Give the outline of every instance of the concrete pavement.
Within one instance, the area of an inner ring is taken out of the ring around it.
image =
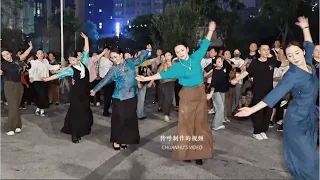
[[[22,132],[13,136],[6,136],[2,131],[1,138],[1,174],[3,179],[38,179],[42,178],[59,179],[158,179],[273,179],[289,179],[290,177],[284,164],[282,152],[282,134],[275,129],[270,129],[268,140],[259,141],[252,138],[252,126],[250,121],[233,120],[225,125],[227,129],[213,132],[215,142],[214,146],[215,152],[213,159],[205,160],[203,166],[198,166],[194,163],[188,164],[171,160],[171,150],[162,150],[163,145],[173,143],[168,141],[161,141],[160,136],[176,135],[177,113],[173,111],[172,122],[168,123],[162,120],[162,115],[157,112],[157,106],[147,100],[146,107],[148,119],[143,121],[139,121],[141,144],[116,153],[109,142],[110,126],[110,118],[102,117],[102,107],[92,107],[94,114],[94,124],[90,135],[84,137],[79,144],[72,144],[70,136],[60,133],[68,105],[51,106],[47,111],[49,116],[44,118],[34,115],[35,106],[28,106],[26,110],[22,110],[23,114],[23,125]],[[7,120],[6,107],[1,107],[2,123]]]

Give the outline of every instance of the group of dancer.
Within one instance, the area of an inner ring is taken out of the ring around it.
[[[159,93],[164,95],[158,109],[165,111],[165,121],[170,121],[169,117],[173,94],[165,91],[174,88],[174,81],[179,83],[182,87],[179,93],[179,106],[177,136],[202,136],[204,141],[177,141],[175,145],[180,146],[189,146],[200,145],[202,149],[173,149],[173,159],[188,162],[195,160],[196,164],[203,165],[203,159],[212,159],[214,148],[213,138],[208,118],[208,111],[207,100],[212,98],[217,112],[213,120],[213,129],[219,128],[225,120],[223,104],[215,103],[224,98],[230,83],[234,85],[247,76],[253,79],[252,91],[253,95],[252,101],[256,106],[241,108],[235,116],[243,117],[252,115],[254,130],[253,136],[257,139],[268,139],[266,132],[268,128],[272,111],[265,106],[271,108],[287,94],[291,92],[293,97],[284,119],[284,153],[285,161],[292,175],[297,179],[316,179],[319,175],[319,164],[316,149],[317,145],[318,119],[316,101],[318,94],[318,79],[315,68],[312,64],[312,55],[314,47],[309,29],[308,20],[301,16],[296,24],[302,28],[305,40],[304,48],[295,42],[291,42],[282,50],[290,63],[290,68],[273,89],[273,69],[282,65],[283,63],[270,56],[270,50],[268,45],[261,45],[259,51],[261,56],[251,62],[237,63],[237,59],[232,61],[222,58],[216,58],[212,68],[212,76],[210,84],[210,90],[207,95],[204,83],[204,75],[201,63],[209,48],[216,25],[213,21],[209,23],[207,37],[201,41],[198,49],[190,55],[188,46],[178,43],[174,49],[176,56],[175,62],[171,62],[172,54],[167,52],[163,58],[164,60],[159,69],[151,73],[147,70],[138,68],[141,64],[153,64],[154,59],[150,59],[152,49],[151,45],[146,45],[146,50],[142,50],[134,56],[125,53],[119,48],[110,48],[110,60],[114,63],[102,80],[92,88],[90,82],[89,39],[84,33],[80,34],[85,42],[83,53],[67,56],[70,66],[62,68],[58,65],[51,65],[43,59],[43,51],[37,51],[37,60],[32,63],[34,75],[29,75],[31,82],[35,83],[39,90],[36,103],[38,115],[44,115],[43,109],[47,107],[44,100],[44,95],[40,90],[45,90],[45,82],[72,76],[74,81],[69,94],[70,105],[61,132],[71,135],[72,143],[78,143],[84,135],[90,134],[93,121],[93,117],[90,105],[90,95],[94,96],[105,86],[115,83],[112,99],[111,133],[110,140],[113,145],[114,150],[126,149],[130,144],[138,144],[140,140],[138,123],[139,105],[139,94],[144,82],[151,85],[157,82],[162,84]],[[7,135],[21,132],[21,120],[19,109],[23,89],[21,83],[20,76],[22,71],[20,62],[29,54],[32,48],[31,42],[29,49],[17,59],[12,58],[10,51],[2,51],[2,56],[5,61],[1,66],[3,73],[6,77],[5,92],[9,106],[9,115],[6,130]],[[56,71],[55,75],[49,76],[48,71]],[[137,71],[144,71],[143,75],[137,75]],[[251,64],[243,67],[244,63]],[[239,70],[235,70],[236,65]]]

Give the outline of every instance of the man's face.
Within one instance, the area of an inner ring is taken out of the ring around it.
[[[235,49],[234,52],[234,57],[240,57],[240,53],[241,54],[239,50],[237,49]]]
[[[162,50],[160,49],[158,49],[156,53],[158,55],[156,56],[161,56],[162,54]]]
[[[249,49],[252,53],[253,52],[257,51],[257,44],[255,43],[251,43],[249,47]]]
[[[274,41],[276,42],[274,44],[275,48],[280,48],[280,41],[276,40],[278,41]]]
[[[269,57],[270,53],[270,49],[268,45],[261,45],[260,50],[260,56],[264,58],[265,58]]]
[[[213,47],[209,52],[209,56],[210,58],[214,58],[217,54],[217,53]]]

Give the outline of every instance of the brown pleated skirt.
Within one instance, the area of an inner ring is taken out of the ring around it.
[[[178,124],[177,135],[179,139],[176,141],[175,148],[173,151],[173,159],[178,160],[186,160],[207,159],[212,158],[213,154],[213,137],[208,120],[207,103],[205,90],[205,86],[202,84],[198,86],[191,88],[183,87],[179,94],[180,100],[179,104]]]

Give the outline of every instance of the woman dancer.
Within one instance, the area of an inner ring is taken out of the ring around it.
[[[175,79],[170,79],[166,80],[160,80],[159,87],[159,109],[161,109],[163,111],[164,115],[164,121],[169,122],[170,120],[170,118],[169,118],[173,100],[174,87],[175,83]],[[158,69],[158,73],[162,71],[167,71],[172,65],[172,61],[171,63],[172,57],[172,56],[170,52],[166,52],[168,53],[165,53],[164,62],[162,62]]]
[[[115,89],[113,93],[111,124],[111,133],[110,140],[113,144],[114,150],[119,151],[122,147],[123,149],[127,148],[127,144],[138,144],[140,141],[137,113],[137,95],[138,93],[137,82],[135,79],[136,71],[136,67],[145,61],[151,54],[151,45],[147,45],[147,51],[143,50],[138,58],[124,59],[124,54],[120,48],[111,49],[110,54],[110,60],[114,62],[115,66],[112,66],[104,78],[90,91],[90,95],[93,96],[104,86],[114,81],[115,81]]]
[[[5,132],[8,135],[13,135],[17,133],[21,132],[22,125],[21,120],[21,115],[19,109],[24,90],[21,81],[21,75],[24,63],[20,61],[25,59],[28,55],[32,49],[32,44],[33,43],[29,42],[29,47],[23,54],[18,57],[13,58],[11,53],[8,51],[2,51],[1,54],[4,60],[1,65],[1,69],[3,73],[3,76],[5,76],[4,89],[5,96],[8,103],[8,119],[4,126]]]
[[[229,75],[232,68],[232,66],[227,63],[224,65],[222,58],[218,57],[216,60],[216,66],[212,74],[212,81],[210,87],[210,92],[207,96],[208,100],[212,98],[214,107],[215,107],[216,113],[213,120],[212,125],[212,129],[215,130],[224,129],[225,127],[223,124],[224,120],[225,122],[225,118],[224,109],[225,109],[224,105],[225,97],[225,93],[228,92],[229,88]]]
[[[43,117],[46,116],[44,109],[48,108],[49,107],[48,88],[48,84],[42,80],[45,78],[49,77],[49,71],[52,70],[58,70],[60,69],[60,65],[53,65],[49,64],[48,60],[44,58],[44,53],[42,50],[38,50],[36,54],[37,60],[30,60],[31,68],[29,71],[29,81],[34,84],[33,85],[36,95],[36,104],[37,108],[35,112],[36,115],[39,115]]]
[[[57,105],[59,105],[60,96],[59,98],[60,92],[60,83],[58,79],[57,79],[48,83],[49,89],[48,93],[49,101],[50,104],[55,103]],[[54,65],[58,65],[58,62],[56,61],[56,57],[54,53],[53,52],[49,52],[48,59],[49,57],[49,64]],[[56,74],[56,71],[50,71],[50,75]]]
[[[184,85],[179,94],[180,97],[178,121],[178,130],[177,134],[180,139],[176,143],[177,146],[182,148],[173,151],[173,158],[176,160],[183,160],[186,162],[191,162],[191,160],[196,160],[196,164],[201,165],[203,164],[202,159],[208,159],[212,157],[213,153],[213,139],[208,120],[207,106],[207,102],[205,90],[204,81],[201,64],[201,60],[205,55],[209,46],[212,35],[217,25],[213,21],[209,23],[209,30],[205,40],[201,41],[199,49],[191,55],[188,54],[189,50],[185,45],[180,44],[175,47],[175,52],[180,61],[176,63],[166,71],[162,71],[155,75],[148,77],[137,76],[137,81],[147,81],[161,79],[165,80],[172,79],[178,79],[180,84]],[[191,141],[180,137],[187,137],[190,136],[197,136],[202,137],[201,141],[196,141],[196,138]],[[187,149],[182,147],[203,147],[200,149]]]
[[[93,123],[93,117],[92,112],[90,108],[90,97],[89,93],[90,91],[90,87],[88,65],[89,42],[88,38],[85,34],[81,33],[81,37],[85,40],[81,61],[75,56],[69,55],[68,58],[71,65],[64,70],[56,73],[58,74],[53,75],[48,78],[43,79],[45,82],[54,80],[58,78],[60,79],[68,76],[72,76],[74,80],[74,83],[71,88],[69,93],[69,97],[70,105],[67,114],[65,118],[64,126],[60,131],[67,134],[71,134],[71,138],[73,143],[78,143],[82,136],[89,135],[91,131],[91,127]]]
[[[296,24],[302,29],[304,36],[305,57],[303,48],[296,42],[289,43],[287,47],[284,48],[286,56],[290,63],[290,68],[278,84],[264,99],[254,106],[250,108],[243,108],[235,115],[241,117],[248,116],[267,106],[272,107],[285,95],[290,91],[292,92],[293,98],[287,110],[283,124],[284,124],[283,138],[284,146],[284,158],[290,172],[295,179],[319,179],[319,158],[317,154],[317,145],[318,113],[315,102],[318,92],[319,81],[316,74],[316,70],[312,64],[312,55],[314,48],[309,28],[308,18],[303,17],[299,17]]]

